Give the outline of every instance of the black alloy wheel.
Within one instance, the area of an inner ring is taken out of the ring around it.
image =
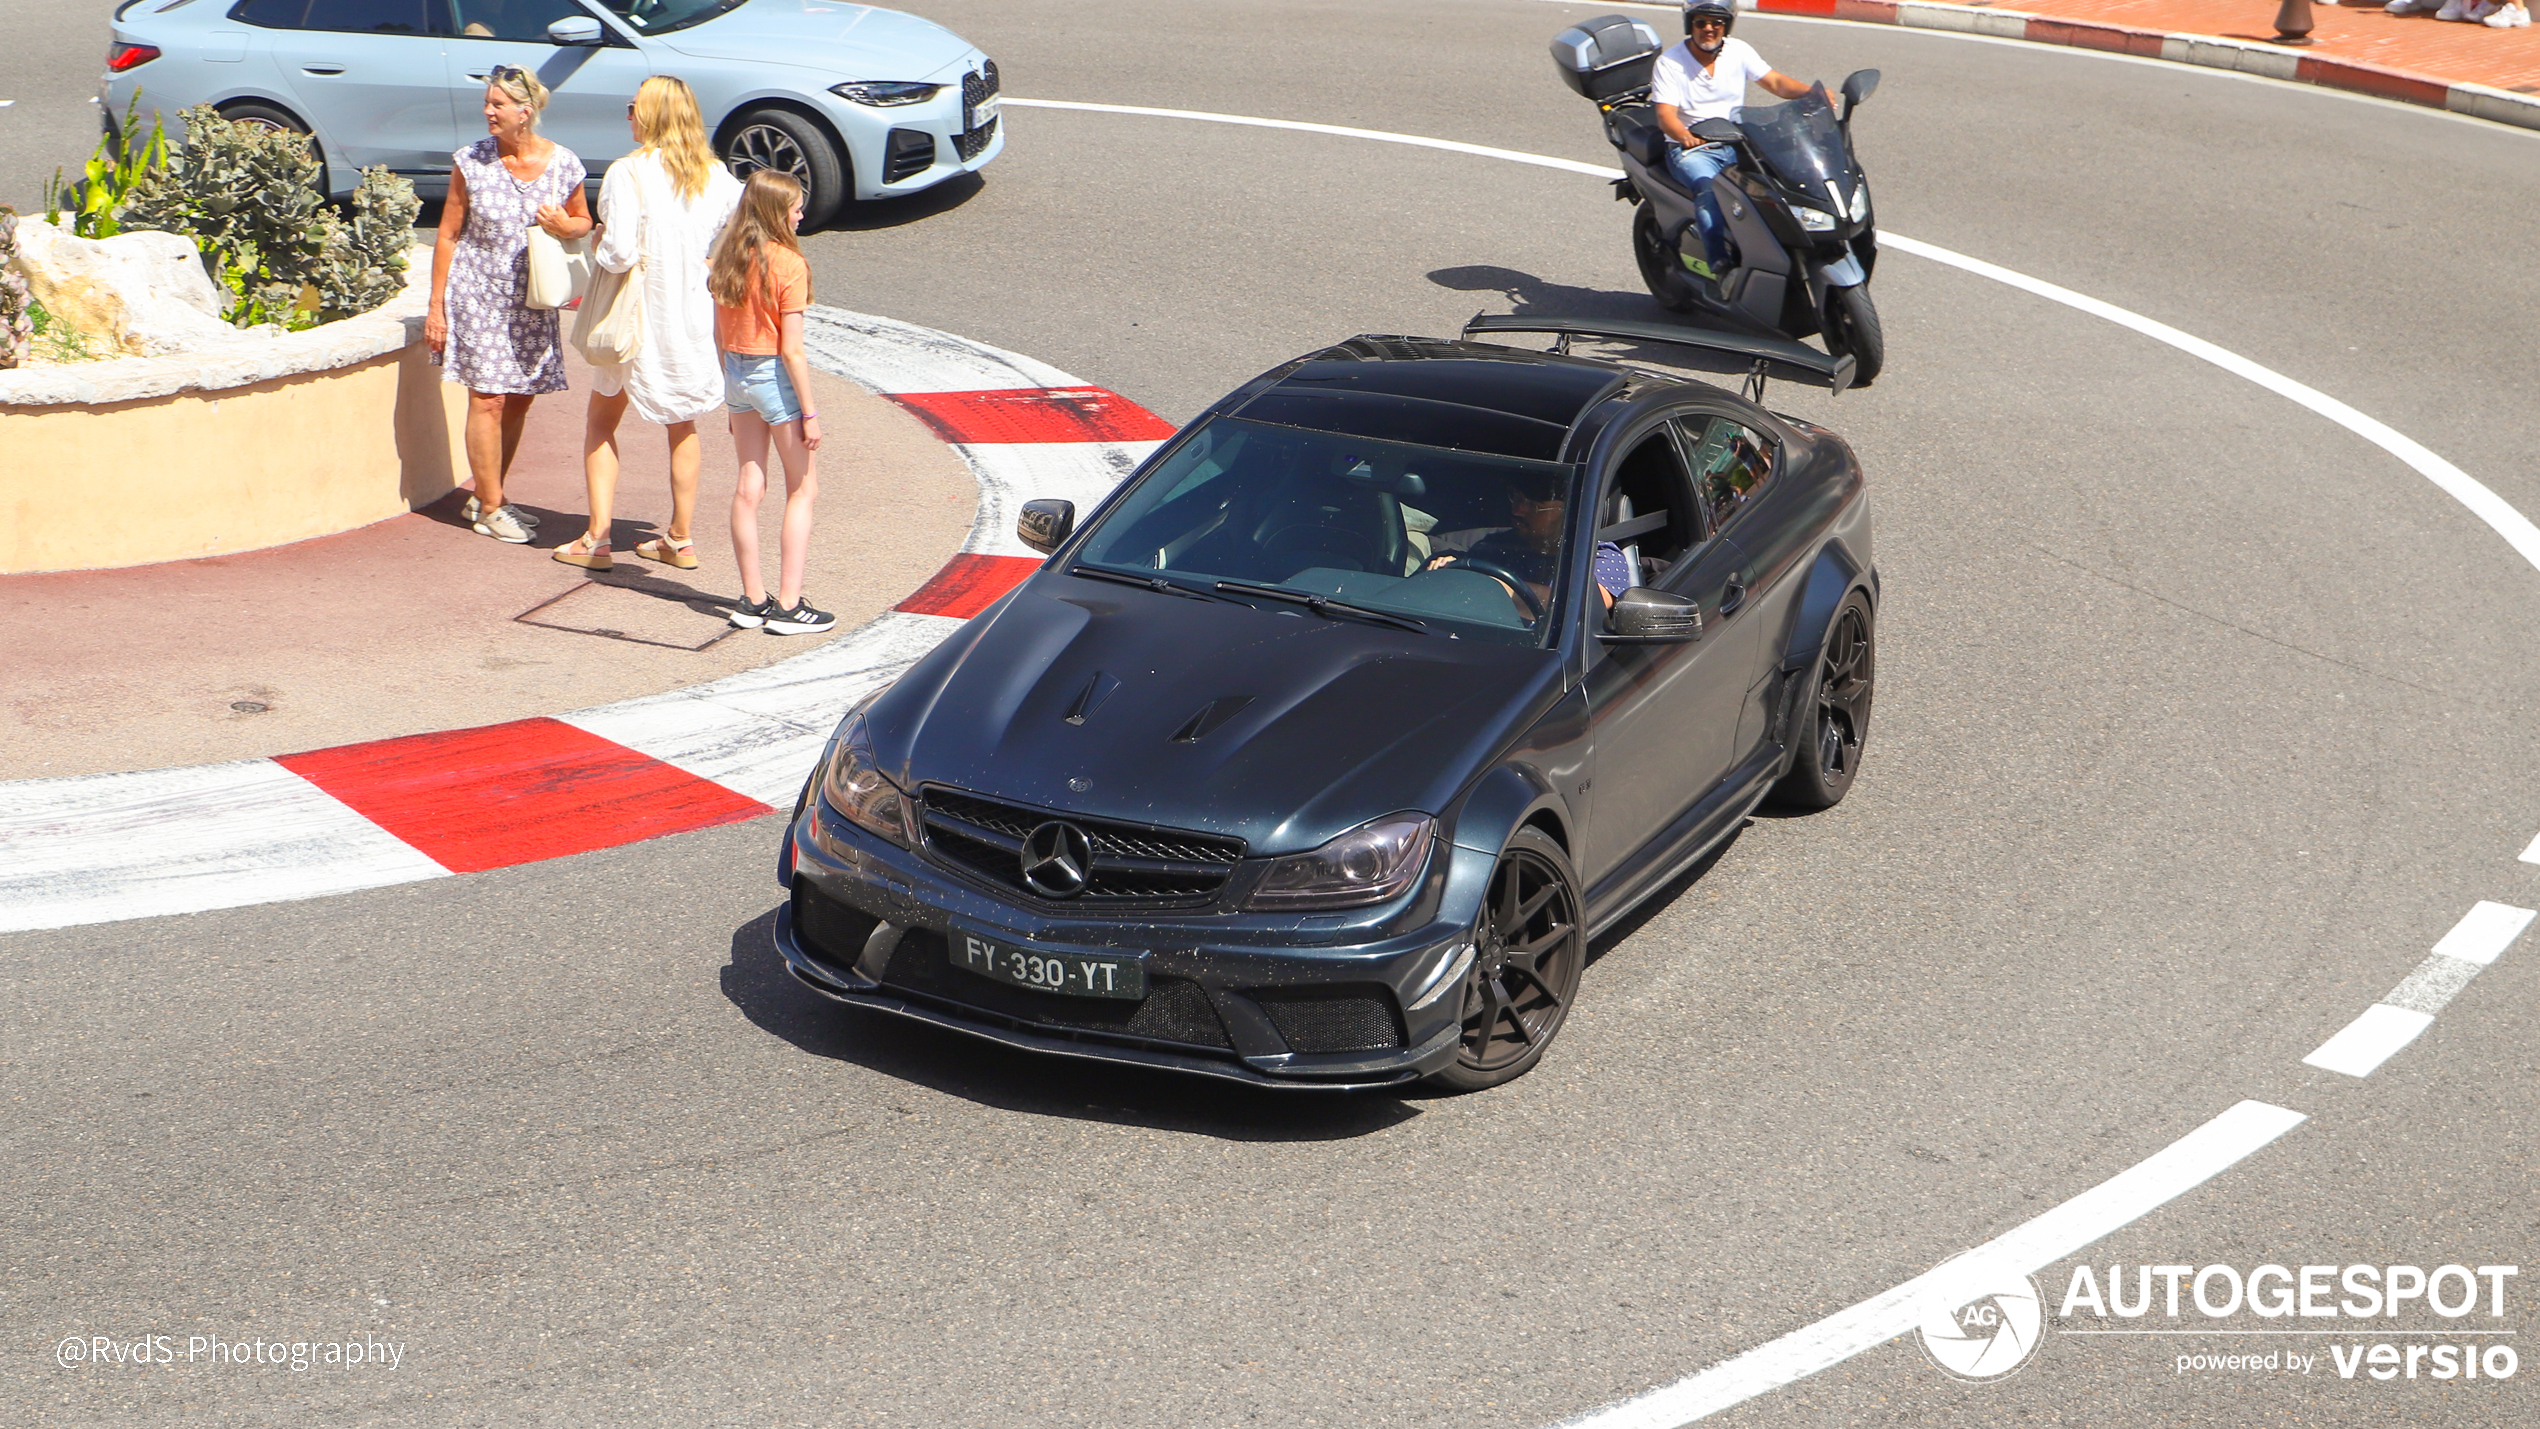
[[[1825,326],[1827,346],[1835,355],[1851,355],[1855,362],[1854,387],[1868,387],[1880,373],[1884,362],[1883,331],[1866,283],[1829,290]]]
[[[814,122],[789,110],[770,108],[753,111],[738,121],[725,145],[724,158],[729,171],[745,181],[756,170],[769,170],[790,176],[804,189],[804,230],[815,228],[832,217],[847,195],[848,165],[838,150]]]
[[[1821,810],[1840,803],[1857,775],[1869,728],[1875,685],[1875,623],[1865,596],[1857,589],[1848,595],[1830,623],[1815,675],[1799,702],[1791,769],[1775,789],[1776,802],[1798,809]]]
[[[1462,1039],[1455,1064],[1430,1076],[1431,1083],[1452,1091],[1476,1091],[1504,1084],[1534,1068],[1561,1027],[1580,982],[1587,946],[1576,882],[1569,860],[1555,841],[1531,825],[1512,836],[1492,874],[1487,898],[1474,935],[1475,958],[1463,992]]]
[[[1644,202],[1636,207],[1632,233],[1635,256],[1645,283],[1655,300],[1667,311],[1688,312],[1694,305],[1694,287],[1674,246],[1663,242],[1653,204]]]

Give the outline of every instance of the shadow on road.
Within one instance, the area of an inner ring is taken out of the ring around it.
[[[811,232],[860,232],[894,228],[929,219],[962,206],[984,189],[984,181],[975,173],[950,179],[908,197],[841,203],[838,211]]]
[[[1380,1132],[1421,1115],[1418,1109],[1391,1095],[1263,1091],[1237,1084],[1027,1053],[878,1013],[826,1002],[791,978],[773,944],[773,909],[735,930],[721,980],[722,992],[753,1024],[803,1050],[994,1108],[1027,1114],[1141,1127],[1248,1142],[1325,1141]]]
[[[1508,302],[1513,315],[1531,317],[1620,318],[1654,321],[1678,321],[1644,293],[1626,293],[1552,283],[1518,270],[1491,265],[1471,265],[1436,269],[1425,275],[1431,283],[1452,291],[1497,294]]]
[[[1591,967],[1692,888],[1733,848],[1745,829],[1751,825],[1751,819],[1740,824],[1739,829],[1717,847],[1670,882],[1646,897],[1625,916],[1590,942],[1585,965]]]

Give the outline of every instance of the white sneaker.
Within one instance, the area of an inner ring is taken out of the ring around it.
[[[2504,29],[2527,27],[2531,22],[2528,9],[2521,5],[2504,5],[2483,19],[2482,23],[2491,28]]]
[[[504,506],[522,526],[534,531],[540,524],[538,516],[509,503]],[[463,504],[463,518],[472,524],[480,519],[482,510],[478,498],[472,495]]]
[[[2444,21],[2457,21],[2466,19],[2467,0],[2446,0],[2434,18]]]
[[[493,511],[482,513],[472,526],[476,532],[511,544],[526,544],[532,539],[530,531],[517,519],[516,509],[508,504]]]

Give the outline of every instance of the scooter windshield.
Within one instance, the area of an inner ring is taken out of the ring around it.
[[[1847,143],[1822,82],[1798,98],[1776,106],[1745,108],[1738,122],[1765,163],[1785,180],[1803,189],[1826,193],[1840,213],[1851,196],[1840,183],[1852,168]]]

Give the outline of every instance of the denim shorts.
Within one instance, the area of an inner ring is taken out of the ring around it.
[[[728,412],[754,412],[770,425],[782,425],[801,419],[803,410],[781,356],[735,353],[726,351],[721,356]]]

